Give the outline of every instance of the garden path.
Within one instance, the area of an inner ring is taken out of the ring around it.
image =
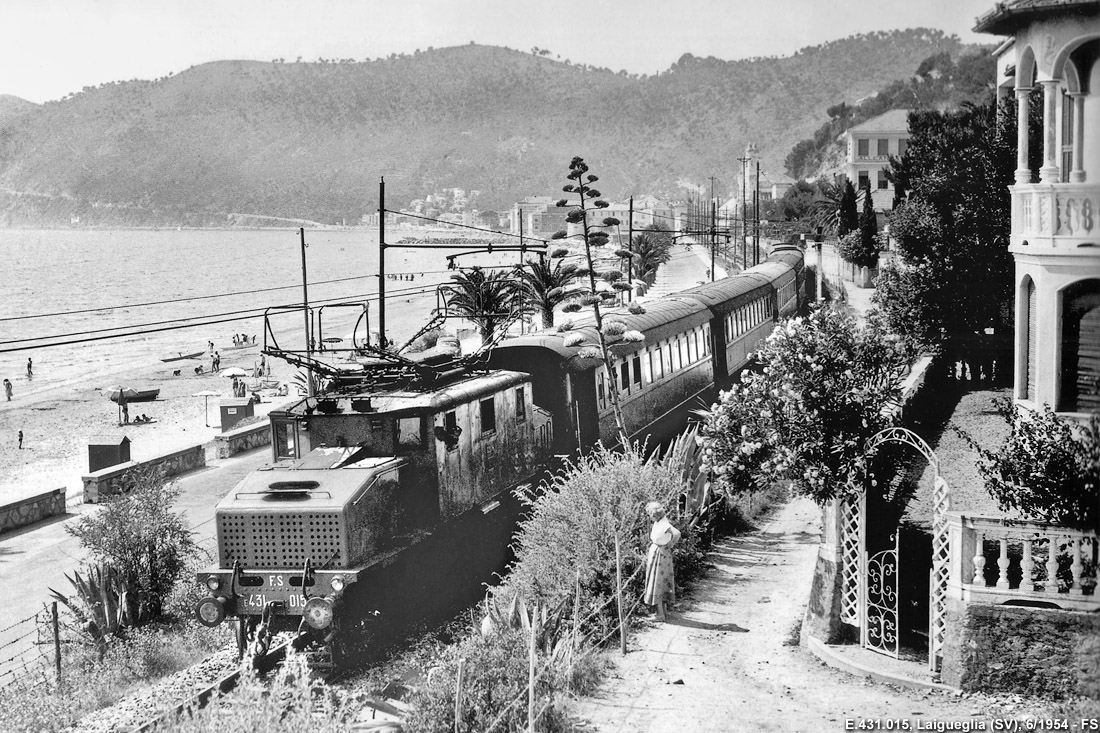
[[[798,644],[799,630],[807,602],[820,539],[820,511],[810,500],[797,498],[778,508],[753,531],[717,541],[708,558],[713,567],[670,615],[667,623],[649,623],[630,637],[627,656],[612,655],[616,666],[595,696],[577,701],[571,709],[578,721],[578,730],[625,733],[768,731],[843,731],[863,720],[879,721],[878,730],[886,730],[887,721],[909,721],[909,730],[946,721],[990,720],[971,700],[937,692],[920,692],[877,683],[829,668]]]

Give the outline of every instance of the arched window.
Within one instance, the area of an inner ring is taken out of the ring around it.
[[[1073,283],[1063,291],[1061,354],[1062,360],[1061,386],[1058,410],[1064,412],[1100,412],[1100,279],[1087,279]]]

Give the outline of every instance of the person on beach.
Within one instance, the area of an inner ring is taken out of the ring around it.
[[[128,407],[124,400],[121,404],[121,408],[123,419],[123,424],[129,424],[130,420]]]
[[[216,350],[213,355],[212,360],[211,371],[216,372],[220,370],[220,355]]]
[[[28,356],[27,365],[27,376],[28,380],[33,379],[33,364],[32,359]]]
[[[7,401],[11,401],[13,394],[13,389],[12,384],[8,378],[3,379],[3,384],[7,400]]]
[[[22,430],[18,430],[18,449],[23,449],[23,443],[24,435]]]
[[[645,509],[653,523],[650,535],[650,544],[647,556],[643,602],[654,607],[657,621],[665,621],[666,604],[675,601],[675,580],[672,549],[681,537],[681,533],[665,518],[665,509],[661,503],[654,501],[646,505]]]

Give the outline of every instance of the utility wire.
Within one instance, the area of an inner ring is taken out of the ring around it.
[[[0,321],[26,320],[47,317],[124,309],[202,300],[253,294],[298,288],[302,287],[300,283],[295,285],[280,286],[228,293],[214,294],[140,303],[65,311],[18,316],[0,317]],[[322,281],[312,282],[308,285],[322,285],[356,280],[375,276],[365,275]]]
[[[262,309],[255,309],[251,311],[242,311],[193,317],[193,319],[213,319],[174,325],[165,325],[155,328],[146,328],[154,324],[122,325],[93,331],[68,334],[60,334],[38,337],[38,340],[55,339],[67,340],[28,346],[14,346],[7,348],[0,348],[0,353],[6,353],[78,344],[117,338],[123,338],[177,330],[182,330],[245,320],[255,317]],[[393,295],[415,295],[426,294],[435,290],[434,286],[400,289],[391,293]],[[319,301],[322,305],[346,301],[354,296],[326,299]],[[33,339],[23,339],[14,341],[0,342],[0,345],[16,344]],[[378,300],[377,295],[358,298],[363,301]],[[140,329],[121,333],[106,333],[106,332],[134,328]],[[83,338],[68,338],[77,335],[86,336]],[[249,315],[236,315],[243,312]],[[161,323],[173,323],[169,321]]]

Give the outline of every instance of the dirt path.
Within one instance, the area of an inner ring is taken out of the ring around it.
[[[820,511],[809,500],[797,499],[780,508],[754,532],[717,542],[709,559],[714,567],[663,624],[649,624],[631,637],[627,657],[614,656],[616,666],[596,697],[579,700],[571,711],[588,724],[581,729],[628,733],[759,731],[809,731],[856,730],[860,720],[879,722],[876,730],[932,729],[940,721],[989,720],[970,700],[934,692],[924,693],[871,682],[829,668],[797,644],[820,538]]]

